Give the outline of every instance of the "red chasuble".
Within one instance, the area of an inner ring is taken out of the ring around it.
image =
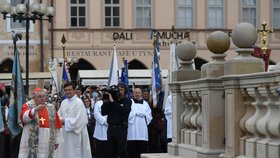
[[[37,113],[39,121],[39,127],[42,128],[50,128],[50,120],[48,114],[48,112],[46,106],[44,106],[44,108],[40,111]],[[28,115],[30,119],[34,119],[35,116],[33,116],[31,111],[32,111],[25,103],[22,107],[21,114],[20,112],[20,117],[21,121],[23,124],[24,126],[23,117],[24,113],[28,111],[29,109]],[[55,128],[62,128],[62,125],[59,118],[58,114],[56,112],[55,124]]]

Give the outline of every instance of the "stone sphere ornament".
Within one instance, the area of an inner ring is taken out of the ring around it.
[[[208,49],[213,53],[217,54],[221,54],[225,52],[229,49],[230,45],[230,37],[225,33],[221,31],[214,31],[216,32],[211,33],[208,37],[206,42],[207,44]]]
[[[235,45],[240,48],[252,48],[253,45],[255,45],[258,36],[257,31],[254,25],[251,24],[246,22],[241,22],[243,23],[239,23],[234,29],[232,33],[232,40]]]
[[[184,42],[183,42],[177,45],[179,46],[175,47],[177,48],[177,55],[180,60],[185,61],[189,61],[195,58],[197,52],[195,46],[192,42],[186,41]]]

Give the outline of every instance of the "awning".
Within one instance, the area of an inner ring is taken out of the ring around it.
[[[29,85],[38,85],[38,79],[43,79],[45,83],[46,82],[50,82],[51,78],[51,76],[50,72],[30,72],[29,75]],[[1,83],[5,83],[6,86],[10,86],[11,84],[12,77],[12,73],[0,73],[0,81]],[[25,80],[26,74],[24,73],[22,73],[23,84],[25,85]]]
[[[108,82],[109,70],[79,70],[78,72],[77,81],[81,83],[80,84],[85,86],[96,85],[107,85]],[[144,69],[138,70],[134,70],[136,69],[130,70],[129,68],[128,73],[129,78],[129,82],[132,86],[133,82],[136,85],[151,85],[151,70],[142,70]],[[167,79],[168,70],[162,70],[163,83],[165,84]],[[120,76],[121,74],[121,70],[119,74]]]

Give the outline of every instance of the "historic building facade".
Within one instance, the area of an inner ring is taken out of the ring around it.
[[[171,42],[179,43],[188,40],[194,42],[197,48],[197,56],[195,60],[197,69],[203,64],[211,61],[212,54],[207,50],[206,39],[211,32],[220,30],[230,34],[231,30],[239,23],[245,21],[254,24],[257,28],[261,28],[262,21],[267,21],[267,28],[274,28],[274,33],[268,36],[268,46],[272,51],[270,59],[272,65],[280,61],[280,55],[277,53],[280,48],[279,40],[280,16],[280,0],[271,0],[267,1],[259,0],[237,0],[233,1],[227,0],[71,0],[67,1],[55,0],[42,1],[47,5],[54,5],[56,14],[51,24],[44,20],[42,25],[38,23],[31,24],[30,33],[29,60],[30,58],[30,72],[47,72],[49,58],[53,54],[55,58],[63,57],[61,38],[64,34],[67,41],[65,45],[65,53],[66,57],[71,58],[77,57],[80,61],[69,69],[73,80],[77,76],[77,71],[82,69],[105,70],[109,69],[114,44],[116,44],[118,55],[119,67],[121,67],[123,57],[128,60],[130,69],[150,69],[153,58],[153,48],[151,36],[152,29],[158,29],[160,36],[160,63],[162,69],[168,69],[169,65],[169,46]],[[0,60],[0,72],[11,72],[11,65],[13,58],[13,46],[10,34],[11,30],[25,30],[25,24],[14,23],[9,19],[3,20],[1,17],[0,28],[0,50],[2,53]],[[25,38],[18,43],[21,59],[22,71],[25,72]],[[232,43],[230,49],[227,53],[226,60],[236,56],[235,47]],[[15,5],[20,2],[17,0],[1,0],[0,6],[6,1]],[[30,0],[31,3],[40,1]],[[171,29],[174,24],[175,32]],[[260,40],[257,45],[261,46]]]

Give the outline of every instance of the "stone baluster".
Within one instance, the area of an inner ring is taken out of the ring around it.
[[[276,88],[280,88],[278,87],[273,87],[275,86],[271,87],[270,86],[271,98],[273,98],[271,103],[271,119],[266,126],[268,128],[270,135],[271,133],[271,138],[274,138],[269,142],[269,146],[268,149],[269,153],[268,157],[280,157],[280,115],[279,117],[280,109],[280,102],[279,98],[280,94],[276,92]],[[275,103],[274,101],[275,99]]]
[[[182,133],[181,131],[182,136],[180,137],[184,138],[182,142],[186,144],[190,144],[190,134],[193,130],[193,127],[191,123],[191,117],[196,111],[197,110],[194,104],[194,100],[190,92],[185,92],[181,95],[183,95],[185,99],[186,108],[184,112],[184,115],[181,116],[181,120],[185,123],[186,127],[187,128],[182,129]]]
[[[278,127],[276,124],[275,128],[279,127],[279,106],[276,105],[279,98],[276,92],[271,90],[269,86],[266,87],[262,89],[264,94],[262,94],[266,97],[266,101],[262,104],[265,106],[265,110],[262,110],[266,113],[265,114],[257,123],[257,128],[260,133],[264,135],[265,135],[265,139],[260,139],[262,140],[257,141],[257,148],[256,146],[257,154],[257,158],[275,157],[277,155],[279,158],[279,149],[275,151],[272,153],[269,152],[268,147],[269,142],[272,142],[274,138],[278,137],[279,139],[279,128],[276,130],[278,130],[278,134],[270,130],[269,125],[270,123],[275,124],[274,122],[278,123]]]
[[[252,134],[254,136],[246,140],[246,149],[245,155],[249,157],[256,157],[256,142],[261,139],[262,136],[260,132],[258,131],[257,126],[257,122],[265,115],[266,111],[266,109],[263,104],[264,103],[266,99],[260,91],[264,91],[262,90],[264,89],[255,87],[253,88],[249,88],[247,89],[250,96],[254,98],[255,101],[251,102],[253,103],[251,104],[254,109],[255,112],[254,112],[253,116],[248,119],[245,124],[246,130]]]
[[[233,29],[232,34],[232,42],[238,47],[235,52],[238,52],[238,56],[230,60],[225,61],[224,70],[224,76],[222,78],[225,90],[225,105],[226,107],[225,116],[226,140],[225,153],[220,156],[226,158],[235,157],[240,155],[240,144],[241,138],[245,135],[239,125],[241,119],[245,113],[245,109],[240,88],[239,78],[233,75],[252,73],[257,72],[264,72],[264,62],[260,59],[251,56],[251,53],[253,50],[252,46],[256,43],[257,39],[257,35],[256,28],[251,24],[244,22],[239,24]]]
[[[190,92],[193,97],[193,109],[195,109],[193,114],[190,119],[190,122],[192,126],[193,126],[195,130],[196,130],[200,129],[198,128],[197,119],[197,118],[201,111],[200,105],[198,103],[199,97],[197,96],[195,91],[191,91],[193,92]]]
[[[198,121],[200,114],[201,116],[201,98],[197,91],[192,91],[191,93],[194,99],[193,100],[194,109],[196,109],[194,114],[191,116],[190,120],[191,124],[194,128],[194,129],[191,133],[191,145],[197,146],[201,146],[201,124],[199,127],[199,119]]]
[[[198,99],[197,102],[197,107],[199,107],[198,111],[201,111],[198,113],[197,120],[197,126],[200,132],[202,129],[202,105],[201,92],[196,91],[196,95]]]
[[[254,136],[248,131],[247,132],[246,126],[245,126],[248,119],[253,116],[255,112],[255,108],[253,108],[252,103],[254,100],[254,98],[249,95],[247,90],[248,89],[244,88],[242,89],[241,90],[243,101],[243,106],[244,106],[246,110],[244,115],[241,119],[239,124],[241,129],[245,134],[246,135],[241,138],[240,139],[240,146],[241,152],[240,150],[240,155],[245,155],[246,151],[246,140]]]

